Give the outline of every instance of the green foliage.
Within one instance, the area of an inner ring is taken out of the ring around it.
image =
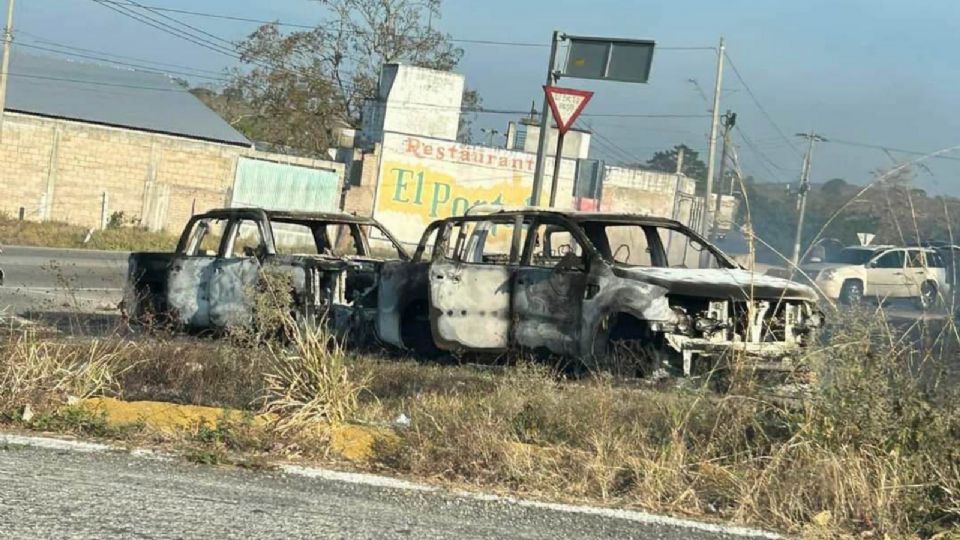
[[[878,180],[868,187],[848,183],[841,179],[832,179],[821,185],[812,185],[808,195],[807,210],[803,232],[803,248],[822,238],[835,238],[845,245],[858,245],[857,233],[875,233],[874,244],[901,244],[923,240],[950,240],[951,230],[958,231],[960,212],[960,200],[950,197],[930,197],[926,193],[911,186],[912,174],[904,168],[886,176],[878,172]],[[753,225],[760,238],[782,254],[789,256],[792,251],[798,214],[796,194],[785,185],[758,182],[749,177],[745,183]],[[783,265],[783,259],[758,245],[758,259],[762,262]],[[746,223],[746,205],[741,204],[739,222]]]
[[[403,63],[443,70],[452,70],[459,62],[464,52],[453,45],[450,36],[436,30],[435,21],[440,18],[440,0],[329,0],[319,4],[325,19],[338,21],[333,25],[326,23],[310,30],[283,33],[277,24],[262,25],[237,47],[247,69],[235,71],[232,82],[221,92],[196,88],[194,93],[235,127],[253,140],[267,143],[279,149],[291,149],[311,155],[323,155],[332,144],[338,128],[358,125],[365,102],[375,98],[381,65],[391,63]],[[466,90],[464,94],[464,106],[478,106],[480,101],[475,91]],[[465,119],[460,132],[469,137],[469,119]]]
[[[703,191],[707,173],[707,166],[700,158],[698,152],[683,144],[674,146],[672,149],[656,152],[645,164],[637,166],[652,170],[669,173],[675,173],[677,168],[677,162],[680,149],[684,149],[684,155],[682,173],[688,177],[695,179],[697,182],[698,190]]]

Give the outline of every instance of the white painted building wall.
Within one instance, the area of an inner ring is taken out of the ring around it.
[[[576,159],[588,159],[591,141],[591,133],[586,131],[571,129],[564,137],[562,157]],[[523,151],[535,154],[537,152],[540,133],[540,126],[527,126],[527,135]],[[551,127],[548,132],[546,146],[549,155],[554,155],[556,151],[557,143],[559,132],[556,128]]]
[[[368,145],[383,142],[383,132],[394,132],[452,141],[456,139],[460,121],[464,78],[459,74],[400,64],[388,64],[383,66],[379,83],[377,100],[368,102],[364,110],[361,134],[364,143]]]

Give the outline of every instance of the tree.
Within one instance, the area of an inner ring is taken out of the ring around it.
[[[254,131],[249,136],[277,145],[300,148],[314,154],[326,152],[336,127],[358,127],[364,102],[375,97],[381,66],[386,63],[402,62],[442,70],[452,70],[460,61],[463,51],[452,44],[450,36],[433,29],[433,21],[440,18],[441,0],[328,0],[322,3],[332,19],[310,30],[282,33],[277,24],[262,25],[237,47],[246,69],[236,71],[228,90],[249,106],[256,121],[247,120],[243,126]]]
[[[680,144],[669,150],[659,151],[654,154],[652,158],[647,161],[644,167],[648,169],[670,173],[676,172],[678,156],[680,149],[684,149],[684,155],[682,173],[687,176],[696,180],[698,189],[702,190],[706,180],[707,172],[707,166],[699,157],[698,153],[684,144]]]
[[[480,109],[482,104],[482,99],[476,90],[465,88],[463,93],[462,108],[465,111],[461,114],[458,129],[457,140],[461,142],[468,143],[472,141],[472,126],[474,119],[474,115],[466,111],[476,111]]]

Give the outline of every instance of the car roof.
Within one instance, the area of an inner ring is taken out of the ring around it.
[[[485,217],[496,216],[506,217],[535,215],[560,217],[580,222],[589,221],[604,221],[628,223],[637,223],[655,225],[662,225],[674,227],[687,227],[678,221],[668,218],[631,213],[595,212],[585,211],[559,210],[547,208],[531,207],[516,209],[503,209],[478,213],[471,213],[461,216],[452,216],[444,219],[449,220],[481,220]]]
[[[326,221],[342,223],[353,223],[375,225],[380,224],[371,217],[355,215],[343,212],[307,212],[299,211],[267,210],[260,208],[244,207],[242,208],[225,208],[213,209],[194,217],[202,218],[243,217],[266,215],[268,219],[307,221]]]

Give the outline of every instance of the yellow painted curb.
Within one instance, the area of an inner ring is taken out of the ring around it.
[[[393,431],[385,428],[378,428],[348,424],[330,426],[330,442],[332,449],[344,458],[350,461],[369,461],[374,458],[378,448],[395,448],[399,443],[399,438]]]
[[[103,414],[108,425],[117,427],[143,423],[149,429],[168,434],[188,430],[195,430],[202,425],[215,428],[220,420],[239,421],[249,417],[248,413],[236,410],[150,401],[127,402],[111,398],[91,398],[82,401],[80,405],[84,408]],[[266,425],[268,418],[261,416],[254,416],[253,423],[256,427]]]
[[[80,401],[80,407],[103,415],[109,427],[119,427],[140,424],[151,430],[170,435],[180,432],[194,432],[201,426],[214,428],[223,421],[237,422],[250,419],[254,428],[267,427],[274,418],[270,415],[256,415],[251,418],[250,414],[238,410],[150,401],[129,402],[111,398],[91,398]],[[318,441],[327,441],[335,452],[350,461],[370,461],[379,449],[394,448],[399,444],[399,437],[391,429],[349,424],[319,424],[303,434],[314,436]]]

